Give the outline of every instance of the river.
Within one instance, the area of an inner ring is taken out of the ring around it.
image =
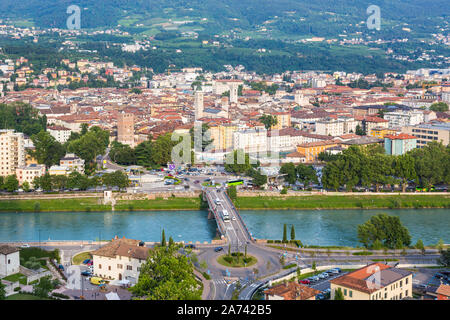
[[[207,211],[155,211],[135,212],[52,212],[28,213],[0,213],[0,241],[81,240],[112,239],[115,235],[147,241],[160,241],[161,230],[165,229],[166,241],[171,235],[175,241],[210,241],[215,235],[216,221],[207,219]],[[441,238],[446,243],[450,243],[450,209],[398,209],[394,210],[293,210],[241,211],[242,218],[255,238],[282,239],[283,224],[288,224],[288,239],[290,235],[290,226],[294,225],[296,238],[309,245],[342,245],[353,246],[357,245],[357,225],[365,222],[373,215],[383,212],[399,216],[402,222],[409,230],[414,244],[420,238],[427,244],[436,244]]]

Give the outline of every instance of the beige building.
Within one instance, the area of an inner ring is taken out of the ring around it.
[[[402,128],[402,132],[415,136],[417,139],[417,148],[421,148],[431,141],[440,142],[445,146],[449,145],[450,137],[450,123],[446,123],[434,122],[436,123],[425,124],[421,124],[414,126],[407,126]]]
[[[16,174],[16,169],[21,166],[25,166],[25,158],[24,137],[22,133],[17,133],[12,130],[0,130],[0,176],[5,176],[12,175]]]
[[[130,145],[128,146],[133,147],[135,146],[134,135],[134,115],[132,114],[123,113],[119,113],[117,123],[117,133],[118,131],[117,141],[123,144]]]
[[[124,237],[120,239],[116,236],[113,240],[96,251],[92,252],[93,260],[94,275],[104,279],[111,280],[115,283],[124,282],[128,282],[132,285],[138,281],[141,265],[146,262],[151,249],[143,246],[143,242],[139,240],[127,239]]]
[[[26,181],[33,189],[33,181],[36,177],[40,177],[44,175],[45,175],[45,171],[46,169],[45,165],[39,164],[30,164],[32,165],[25,166],[21,166],[16,169],[16,176],[19,182],[19,185],[24,185],[22,184]]]
[[[53,125],[55,126],[49,126],[48,125],[47,130],[51,136],[52,135],[56,140],[62,144],[63,144],[69,140],[71,134],[71,130],[65,127],[61,126]]]
[[[345,300],[401,300],[405,298],[412,298],[412,272],[402,269],[395,268],[381,263],[375,263],[367,266],[334,279],[330,280],[331,292],[331,300],[334,300],[337,290],[341,289]]]

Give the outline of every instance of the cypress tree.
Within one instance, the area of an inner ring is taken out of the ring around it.
[[[164,229],[163,228],[162,233],[161,246],[165,247],[166,246],[165,233]]]
[[[287,228],[286,224],[284,224],[283,231],[283,237],[282,242],[285,243],[287,242]]]
[[[293,224],[291,227],[291,240],[295,240],[295,229]]]

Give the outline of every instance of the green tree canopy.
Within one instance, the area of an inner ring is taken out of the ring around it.
[[[149,256],[147,260],[142,266],[137,284],[129,290],[137,297],[150,300],[200,300],[202,292],[193,272],[193,266],[186,256],[180,254],[176,251],[176,247],[157,247],[149,251]]]
[[[403,226],[398,216],[392,216],[385,214],[378,214],[373,216],[365,223],[358,226],[358,240],[367,248],[372,246],[377,239],[382,242],[384,246],[393,249],[400,244],[403,246],[408,246],[411,242],[411,237],[407,228]]]

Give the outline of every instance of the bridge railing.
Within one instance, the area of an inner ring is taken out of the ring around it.
[[[235,214],[238,218],[245,230],[249,239],[254,242],[255,240],[249,231],[246,225],[238,211],[231,199],[227,193],[226,191],[225,194],[225,195],[228,200],[231,204],[231,206],[233,209]]]
[[[225,229],[222,223],[220,215],[217,211],[218,210],[214,209],[213,202],[208,193],[209,192],[205,192],[205,193],[209,207],[209,208],[213,213],[220,232],[223,235],[225,235]]]

